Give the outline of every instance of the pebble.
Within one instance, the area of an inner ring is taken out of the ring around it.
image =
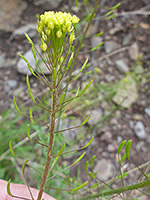
[[[11,90],[15,88],[18,84],[19,83],[15,80],[8,80],[6,81],[5,82],[4,91],[7,93],[13,92]]]
[[[6,56],[3,52],[0,56],[0,69],[3,68],[4,68],[5,64],[5,60]]]
[[[26,9],[27,5],[26,1],[14,0],[0,0],[0,30],[7,32],[10,32],[15,30],[16,26],[22,19],[20,17],[23,11]]]
[[[116,42],[111,40],[109,41],[105,41],[104,44],[104,48],[106,53],[109,53],[116,49],[117,49],[118,46]]]
[[[147,139],[147,136],[144,125],[142,122],[143,121],[137,121],[134,127],[134,131],[136,136],[141,140],[143,140]]]
[[[25,34],[23,33],[27,33],[27,34],[31,36],[29,37],[34,37],[36,34],[36,25],[37,27],[36,23],[29,23],[31,24],[27,24],[23,26],[22,26],[14,31],[10,38],[11,40],[14,39],[19,39],[26,36],[23,35]]]
[[[124,60],[120,59],[115,61],[115,66],[118,70],[120,73],[124,73],[129,72],[129,68],[125,62]]]
[[[100,109],[96,109],[98,110],[94,110],[90,111],[91,116],[87,123],[90,125],[96,125],[96,124],[100,119],[100,118],[102,115],[102,110]]]
[[[137,60],[138,58],[139,52],[139,48],[137,44],[138,43],[136,43],[132,44],[132,45],[129,49],[129,55],[132,61],[133,60]]]
[[[114,175],[115,169],[115,168],[111,161],[104,159],[100,159],[102,160],[99,160],[94,168],[94,172],[97,172],[97,176],[98,178],[103,180],[105,181],[112,177]]]
[[[123,39],[122,45],[123,44],[124,45],[128,45],[130,42],[132,38],[132,34],[130,33],[126,35]]]
[[[144,111],[150,118],[150,108],[145,108]]]
[[[101,141],[110,142],[112,139],[112,133],[108,131],[106,131],[103,135],[102,133],[101,140]]]
[[[46,9],[50,8],[50,10],[51,10],[55,9],[59,7],[59,4],[64,0],[37,0],[33,2],[35,3],[34,4],[37,6],[41,6]]]

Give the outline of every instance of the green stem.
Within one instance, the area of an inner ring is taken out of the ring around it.
[[[55,123],[55,119],[56,109],[55,111],[56,103],[56,84],[54,80],[53,84],[54,88],[53,93],[53,98],[52,109],[51,122],[50,137],[48,148],[47,154],[47,158],[45,167],[44,172],[42,178],[39,194],[38,195],[37,200],[41,200],[42,196],[42,195],[44,191],[45,186],[48,173],[49,169],[52,156],[51,156],[53,144],[54,134]]]
[[[106,191],[96,194],[92,194],[88,196],[78,199],[78,200],[91,199],[99,197],[102,197],[115,194],[120,194],[122,192],[133,190],[135,190],[146,187],[150,186],[150,179],[148,179],[144,181],[139,183],[127,186],[112,190]]]

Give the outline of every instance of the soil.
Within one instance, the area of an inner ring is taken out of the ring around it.
[[[111,160],[117,169],[116,157],[117,148],[121,140],[133,140],[133,145],[131,155],[132,160],[138,165],[145,163],[150,160],[150,117],[145,112],[145,108],[150,108],[150,90],[142,91],[143,85],[139,89],[139,95],[137,100],[133,103],[131,107],[122,110],[118,109],[110,120],[103,123],[103,126],[99,127],[95,127],[95,139],[86,158],[92,155],[96,155],[95,163],[102,159]],[[104,33],[102,37],[103,41],[114,40],[117,44],[117,48],[122,48],[124,47],[122,42],[126,35],[130,35],[130,41],[124,46],[129,46],[135,43],[138,45],[140,55],[142,55],[142,65],[145,70],[150,66],[150,47],[149,43],[150,33],[150,15],[144,14],[144,13],[150,10],[150,5],[149,0],[122,0],[120,7],[115,11],[118,13],[126,12],[126,16],[120,16],[108,21],[102,19],[99,23],[99,27],[96,27],[97,33],[103,31]],[[25,76],[17,72],[16,65],[18,58],[18,53],[22,53],[29,49],[26,39],[17,39],[9,40],[13,32],[0,31],[0,53],[5,53],[6,57],[6,64],[4,68],[0,68],[0,114],[4,110],[8,110],[12,104],[12,98],[15,90],[19,88],[26,91],[25,80]],[[113,63],[118,59],[124,59],[130,68],[136,62],[130,58],[128,51],[123,51],[107,58],[104,62],[98,62],[96,58],[100,58],[101,56],[106,55],[105,49],[103,46],[101,49],[96,51],[94,57],[95,61],[94,65],[100,67],[101,73],[98,81],[102,84],[107,83],[106,76],[107,74],[114,76],[116,81],[124,76],[124,75],[114,68]],[[20,17],[19,23],[16,25],[16,29],[21,26],[26,24],[35,22],[35,15],[43,13],[46,9],[34,6],[33,1],[27,1],[27,8],[25,9]],[[144,125],[145,130],[147,134],[147,139],[142,140],[137,137],[133,129],[134,126],[137,121],[141,121]],[[61,5],[61,10],[72,10],[74,12],[82,18],[82,13],[77,10],[75,6],[71,9],[71,7],[75,3],[65,0]],[[101,12],[102,17],[109,8],[120,2],[119,0],[111,1],[111,3],[105,0],[105,5]],[[88,36],[85,41],[86,43],[84,49],[85,52],[89,50],[85,47],[91,45],[92,34],[91,34],[95,24],[94,22],[88,33]],[[6,91],[5,85],[8,80],[17,80],[17,86],[10,91]],[[140,175],[139,171],[135,171],[126,182],[131,183],[135,182],[139,179]],[[35,84],[35,90],[38,84],[38,90],[44,90],[43,86],[31,76],[31,82]],[[93,59],[93,54],[89,53],[83,54],[83,53],[78,56],[79,63],[86,55],[90,56],[91,60]],[[114,34],[110,34],[111,30],[118,25],[121,26]],[[134,165],[127,161],[127,170],[133,169]],[[23,103],[27,101],[26,93],[24,93],[24,97],[21,101]],[[143,14],[134,14],[138,10],[142,10]],[[107,138],[107,133],[111,133],[111,137]],[[150,198],[146,197],[140,197],[144,200]],[[39,39],[35,36],[34,41],[35,42]],[[128,11],[134,12],[129,15]],[[149,88],[150,84],[145,83]],[[95,109],[94,105],[92,109]],[[82,176],[82,177],[84,181],[84,176]],[[104,65],[104,67],[100,66]]]

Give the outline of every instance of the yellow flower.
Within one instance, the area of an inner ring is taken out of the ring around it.
[[[62,35],[62,34],[61,30],[58,30],[56,33],[56,35],[59,39]]]
[[[43,44],[40,45],[42,46],[40,46],[43,51],[46,51],[47,50],[47,46],[44,42]]]
[[[70,46],[72,43],[75,39],[74,30],[70,35],[69,42]]]
[[[72,23],[78,23],[79,22],[79,18],[75,15],[73,15],[72,18]]]

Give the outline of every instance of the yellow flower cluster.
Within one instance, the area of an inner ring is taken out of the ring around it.
[[[48,11],[41,15],[40,16],[40,21],[38,21],[37,31],[40,33],[42,42],[41,47],[43,51],[46,51],[47,48],[46,47],[44,41],[47,41],[47,37],[50,37],[51,39],[52,35],[54,40],[54,36],[59,39],[63,36],[68,32],[73,32],[70,34],[69,43],[71,44],[75,38],[74,33],[74,27],[73,25],[79,22],[79,18],[75,15],[71,16],[71,14],[70,13],[62,12],[60,11],[55,13],[54,11]]]

